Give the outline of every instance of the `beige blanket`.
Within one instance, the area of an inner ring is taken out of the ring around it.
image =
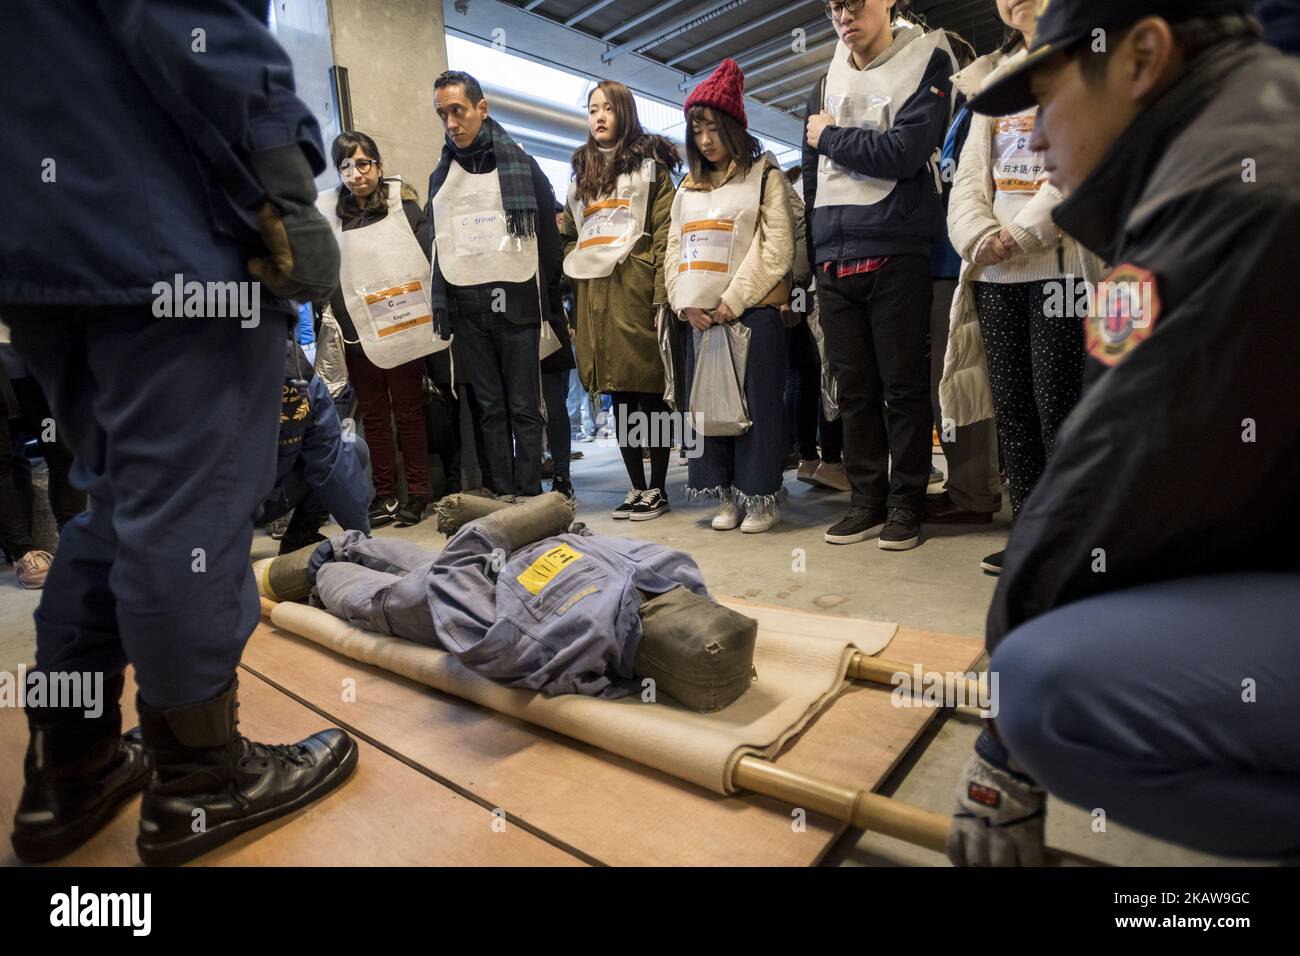
[[[877,654],[893,638],[897,625],[757,606],[723,597],[720,602],[760,621],[755,657],[756,680],[744,695],[724,710],[709,714],[695,713],[665,699],[650,704],[635,696],[616,701],[573,695],[548,698],[534,692],[504,687],[465,668],[447,652],[354,627],[324,611],[299,604],[278,603],[270,617],[273,624],[344,655],[573,738],[725,795],[735,791],[731,781],[734,764],[745,754],[772,758],[847,686],[845,675],[852,653]]]

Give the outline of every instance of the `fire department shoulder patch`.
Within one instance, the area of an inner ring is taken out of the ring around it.
[[[1108,366],[1114,366],[1145,340],[1150,335],[1159,316],[1161,307],[1156,277],[1151,271],[1126,262],[1113,270],[1098,284],[1093,296],[1086,331],[1086,347],[1089,355]]]

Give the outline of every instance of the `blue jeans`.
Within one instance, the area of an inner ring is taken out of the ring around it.
[[[782,488],[782,469],[786,439],[784,390],[787,362],[786,332],[778,311],[770,306],[747,310],[738,320],[751,331],[744,389],[752,425],[748,432],[736,438],[703,438],[702,455],[688,462],[688,489],[693,495],[715,497],[726,490],[738,495],[745,504],[775,504],[775,497]],[[687,381],[693,381],[695,361],[695,334],[685,334]]]
[[[1300,574],[1255,572],[1211,575],[1146,584],[1090,597],[1049,611],[1016,628],[995,648],[989,668],[999,679],[997,727],[1012,755],[1052,794],[1088,810],[1103,808],[1108,817],[1142,832],[1205,851],[1237,856],[1284,856],[1300,853],[1300,654],[1296,622],[1300,617]]]
[[[569,378],[566,405],[572,437],[578,437],[583,434],[595,435],[595,413],[592,409],[589,396],[582,384],[580,376],[575,368],[568,372]]]

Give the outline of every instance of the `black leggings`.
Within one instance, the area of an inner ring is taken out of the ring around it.
[[[1085,362],[1083,322],[1074,317],[1047,317],[1044,302],[1051,290],[1048,282],[1002,283],[973,282],[974,298],[987,359],[990,386],[1014,516],[1018,513],[1046,466],[1059,428],[1079,399]]]
[[[638,490],[657,489],[664,492],[671,449],[669,443],[653,440],[661,435],[665,437],[670,410],[660,394],[639,392],[612,392],[613,413],[615,418],[615,434],[621,436],[641,434],[650,438],[649,446],[620,442],[620,450],[633,488]],[[650,482],[647,487],[643,461],[643,447],[649,447],[651,470]],[[626,420],[630,412],[646,416],[639,426]]]

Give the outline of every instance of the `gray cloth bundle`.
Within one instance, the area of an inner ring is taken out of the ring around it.
[[[575,518],[575,506],[573,501],[560,492],[549,492],[496,510],[476,521],[493,525],[509,539],[512,552],[528,544],[565,532]]]
[[[513,502],[509,501],[469,494],[453,494],[440,499],[435,505],[436,529],[449,537],[458,531],[464,524],[503,509],[513,507]]]
[[[738,699],[749,687],[753,674],[753,661],[758,625],[756,621],[683,587],[677,587],[658,595],[644,594],[640,611],[643,633],[634,661],[634,672],[637,677],[654,679],[657,688],[688,708],[702,713],[720,710]]]

